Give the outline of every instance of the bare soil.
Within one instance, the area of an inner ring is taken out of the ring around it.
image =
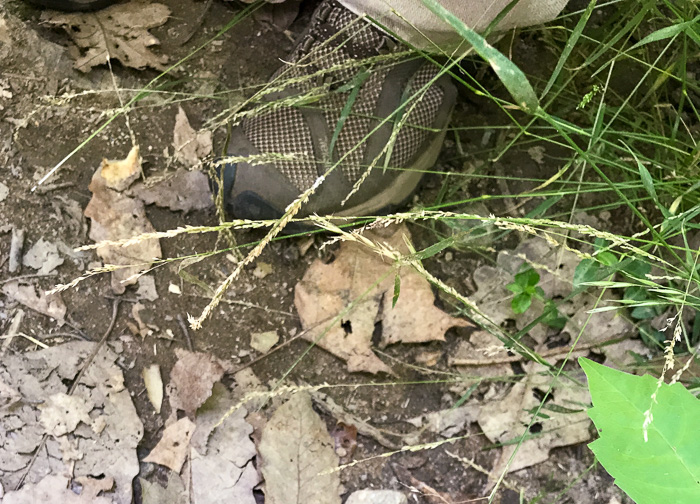
[[[123,115],[94,137],[47,182],[56,189],[30,192],[36,181],[86,139],[120,106],[114,87],[139,90],[158,74],[151,70],[136,71],[114,63],[111,70],[101,66],[84,75],[72,69],[70,42],[65,33],[42,26],[39,11],[18,0],[0,6],[3,19],[14,18],[11,30],[21,29],[20,43],[0,48],[0,83],[6,83],[13,97],[0,100],[0,181],[9,188],[9,195],[0,205],[0,283],[25,274],[28,282],[43,290],[79,277],[95,257],[92,253],[70,254],[72,248],[88,243],[85,224],[66,213],[72,201],[84,209],[90,199],[89,181],[103,158],[122,159],[130,149],[132,132],[141,147],[146,178],[172,169],[172,133],[178,105],[183,105],[195,129],[246,92],[246,87],[266,80],[293,46],[292,36],[300,32],[315,2],[303,1],[300,17],[287,34],[248,18],[191,58],[165,80],[169,90],[190,94],[155,94],[140,102],[125,121]],[[198,331],[187,330],[193,348],[244,367],[258,356],[249,346],[251,332],[277,331],[284,343],[302,331],[293,301],[294,287],[310,263],[320,256],[332,261],[332,251],[319,252],[320,236],[308,252],[300,254],[301,239],[280,239],[267,248],[259,260],[271,265],[272,273],[260,279],[250,267],[232,287],[211,319]],[[146,430],[138,455],[144,457],[158,442],[169,410],[156,415],[146,396],[141,373],[145,367],[158,362],[166,379],[175,361],[174,348],[189,346],[182,322],[188,314],[198,315],[208,302],[207,293],[178,276],[178,262],[158,266],[153,275],[160,298],[147,304],[140,316],[158,329],[144,339],[128,329],[135,295],[133,288],[124,293],[111,339],[123,342],[123,367],[128,387]],[[416,484],[406,474],[450,496],[453,502],[467,502],[483,496],[488,477],[447,455],[448,451],[490,469],[495,455],[475,423],[460,435],[471,434],[467,439],[434,449],[373,458],[390,450],[362,435],[354,459],[369,459],[341,472],[346,492],[362,488],[390,488],[407,491]],[[509,482],[525,490],[526,502],[590,503],[629,503],[584,445],[553,450],[549,461],[507,476]],[[543,179],[556,171],[558,154],[549,147],[543,165],[522,152],[512,151],[494,164],[483,158],[495,125],[506,121],[488,101],[465,95],[460,98],[454,124],[484,127],[460,136],[460,145],[450,136],[440,162],[447,173],[466,169],[457,147],[470,152],[471,163],[486,163],[486,173],[525,179]],[[448,384],[424,384],[333,389],[328,392],[336,402],[377,427],[394,433],[413,430],[404,420],[452,406],[459,397]],[[90,278],[61,294],[68,309],[67,324],[60,328],[48,317],[29,311],[20,330],[49,346],[80,337],[98,341],[111,322],[113,296],[107,274]],[[241,7],[234,3],[187,0],[161,0],[173,11],[168,23],[151,31],[162,42],[156,50],[174,62],[188,55],[215,34]],[[8,267],[12,227],[26,230],[25,250],[39,239],[66,244],[57,276],[38,277],[27,266],[10,275]],[[410,366],[419,354],[434,350],[443,354],[433,371],[447,371],[446,356],[470,330],[451,330],[446,342],[388,348],[397,375],[390,380],[422,382],[440,378]],[[286,379],[293,383],[370,383],[378,377],[347,373],[342,362],[314,347]],[[467,251],[446,251],[425,262],[432,273],[463,291],[469,291],[471,273],[485,258]],[[263,383],[275,383],[309,346],[299,339],[251,366]],[[212,234],[182,236],[161,242],[164,257],[172,258],[226,248],[225,242]],[[218,222],[214,209],[183,214],[149,206],[147,215],[158,231],[185,225],[212,225]],[[188,272],[214,288],[235,266],[221,253],[188,268]],[[525,182],[508,182],[506,187],[491,178],[476,178],[456,191],[456,197],[479,193],[508,194],[526,190]],[[430,175],[416,201],[433,202],[445,181],[445,175]],[[0,295],[0,335],[6,330],[18,304]],[[155,482],[167,480],[163,468],[142,462],[142,476]],[[420,246],[434,240],[433,231],[415,225],[412,233]],[[503,487],[498,496],[502,504],[522,502],[515,491]],[[245,232],[237,235],[239,244],[253,243],[264,235],[260,232]],[[10,351],[19,352],[35,347],[24,338],[15,338]],[[487,204],[495,213],[507,209],[508,199]],[[439,502],[413,493],[410,502]],[[193,98],[200,91],[217,93],[215,98]],[[516,43],[536,47],[538,41],[531,37]],[[225,131],[215,135],[215,149],[220,148]],[[331,429],[336,420],[319,409]],[[436,436],[425,432],[422,442],[436,441]],[[169,285],[179,286],[183,294],[169,293]],[[541,58],[533,57],[532,64],[546,65]]]

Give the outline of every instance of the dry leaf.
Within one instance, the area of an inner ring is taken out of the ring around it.
[[[187,167],[191,167],[197,165],[212,152],[212,135],[211,131],[197,131],[192,128],[185,112],[180,106],[175,119],[173,146],[175,149],[175,158]]]
[[[264,489],[267,504],[307,503],[322,504],[340,504],[341,500],[339,495],[340,483],[338,471],[332,471],[338,467],[338,457],[335,453],[332,441],[321,418],[313,410],[309,394],[305,392],[298,392],[277,409],[264,428],[258,452],[262,458],[262,471],[265,481]]]
[[[195,429],[195,424],[186,417],[183,418],[172,424],[164,430],[162,438],[155,447],[143,461],[150,462],[165,466],[178,473],[180,472],[187,456],[189,449],[189,443]]]
[[[429,283],[413,269],[401,269],[400,295],[396,306],[391,308],[395,284],[394,265],[366,247],[356,243],[344,242],[340,247],[335,260],[328,265],[317,259],[309,268],[295,289],[295,303],[304,329],[309,329],[303,337],[346,361],[349,371],[392,372],[372,351],[372,338],[377,323],[381,322],[382,333],[380,347],[395,343],[418,343],[444,340],[444,334],[450,327],[470,325],[465,321],[448,315],[434,306],[434,296]],[[410,236],[406,227],[402,225],[377,232],[366,232],[365,237],[407,254],[408,250],[403,238]],[[351,305],[351,309],[324,334],[330,322]],[[366,294],[367,289],[383,278],[379,285]]]
[[[465,430],[468,424],[474,422],[479,412],[479,406],[474,404],[468,404],[455,408],[451,408],[421,415],[407,421],[416,427],[422,430],[426,429],[431,432],[439,434],[446,438],[455,437]]]
[[[197,429],[191,443],[192,448],[191,477],[194,504],[256,504],[253,491],[260,481],[258,473],[253,463],[256,452],[255,446],[250,437],[254,428],[246,422],[247,410],[241,407],[226,417],[233,401],[231,393],[221,384],[216,383],[214,395],[198,410]],[[223,422],[210,436],[211,428],[223,418]],[[201,442],[208,439],[208,446],[201,448]]]
[[[82,52],[73,67],[83,72],[87,72],[97,65],[105,64],[108,59],[118,59],[124,66],[140,69],[148,67],[163,70],[168,57],[155,54],[147,48],[159,43],[158,39],[149,33],[149,29],[163,25],[170,15],[170,10],[164,4],[156,3],[132,2],[118,4],[90,13],[62,13],[54,11],[44,11],[41,17],[42,21],[55,26],[62,26]]]
[[[139,470],[136,448],[142,437],[143,429],[128,392],[123,386],[123,375],[115,363],[118,356],[105,345],[100,349],[72,395],[67,395],[67,388],[75,379],[86,359],[98,344],[90,342],[73,342],[34,352],[5,356],[0,363],[0,380],[22,394],[23,406],[0,411],[0,432],[11,432],[12,436],[4,436],[0,456],[0,485],[14,489],[25,472],[45,433],[53,434],[46,439],[46,448],[38,453],[32,469],[26,475],[24,488],[2,502],[48,502],[85,504],[95,502],[130,504],[132,500],[132,480]],[[64,474],[71,473],[84,485],[80,496],[72,492],[64,493],[67,484],[41,480],[47,474]],[[50,499],[39,498],[46,488],[52,488]],[[105,475],[98,481],[92,481],[90,475]],[[71,431],[56,439],[53,435]],[[94,497],[100,491],[105,492],[103,497]]]
[[[251,342],[250,344],[253,349],[263,354],[267,353],[279,341],[279,337],[276,331],[266,331],[268,332],[256,333],[251,333]]]
[[[168,475],[168,482],[165,488],[157,483],[152,483],[143,478],[140,478],[141,487],[142,491],[141,495],[143,504],[161,504],[165,503],[172,504],[187,504],[189,501],[185,487],[181,478],[177,473],[170,471]]]
[[[156,413],[160,414],[164,395],[163,386],[163,382],[161,376],[159,364],[154,364],[143,369],[142,375],[146,389],[147,395],[149,400],[153,406]]]
[[[366,489],[353,492],[348,498],[345,504],[408,504],[408,498],[401,492],[396,490],[380,489]]]
[[[116,191],[121,192],[127,189],[140,175],[142,171],[142,165],[138,146],[133,146],[125,159],[121,160],[109,160],[103,159],[100,172],[102,179],[107,187]]]
[[[192,352],[182,349],[176,349],[176,355],[178,359],[171,372],[168,390],[171,406],[174,412],[178,409],[182,410],[193,419],[196,410],[211,396],[214,383],[218,382],[228,369],[227,364],[211,355],[199,352]]]
[[[85,216],[91,218],[90,237],[93,241],[117,240],[134,237],[144,233],[152,233],[156,230],[147,219],[143,203],[136,199],[128,197],[114,189],[127,187],[140,172],[141,166],[137,147],[134,147],[124,161],[113,161],[103,160],[101,167],[95,172],[89,187],[93,195],[84,212]],[[153,260],[163,257],[158,239],[145,239],[127,247],[120,247],[105,245],[98,248],[96,253],[108,264],[125,266],[112,272],[111,284],[114,292],[120,294],[124,292],[126,286],[137,282],[137,274],[150,266]],[[102,174],[108,174],[106,179]]]
[[[540,239],[529,239],[520,243],[513,252],[506,250],[499,252],[497,259],[497,268],[485,265],[476,269],[473,276],[478,289],[471,299],[499,326],[508,319],[514,319],[519,330],[543,313],[544,304],[539,300],[534,298],[530,307],[524,314],[514,315],[510,304],[513,294],[505,288],[513,281],[514,277],[525,260],[541,274],[538,286],[542,288],[546,299],[563,298],[571,294],[574,271],[581,259],[575,254],[565,249],[551,247],[548,243]],[[579,345],[610,340],[629,334],[633,325],[616,311],[597,313],[589,319],[589,311],[596,303],[599,296],[584,292],[560,304],[559,312],[570,317],[562,332],[577,336],[586,327],[579,341]],[[547,337],[548,328],[543,324],[538,324],[527,333],[539,344],[543,344]],[[598,306],[603,306],[608,299],[615,297],[607,290]]]
[[[458,366],[465,374],[487,378],[506,377],[514,374],[510,362],[511,356],[501,340],[484,330],[472,331],[467,340],[460,340],[457,347],[448,358],[449,365]],[[464,366],[459,363],[467,360],[484,364],[482,365]]]
[[[153,204],[175,211],[183,211],[187,213],[194,210],[199,210],[211,207],[213,204],[207,176],[203,173],[198,171],[190,171],[180,168],[173,175],[148,186],[140,182],[127,191],[128,195],[137,197],[147,205]]]
[[[507,444],[502,449],[500,457],[492,470],[492,474],[501,474],[513,453],[518,448],[507,470],[513,472],[542,462],[548,459],[550,449],[585,442],[590,438],[590,421],[585,410],[590,401],[588,390],[583,386],[560,376],[552,385],[552,391],[534,422],[530,432],[533,436],[519,444]],[[481,408],[477,420],[486,437],[493,443],[507,443],[518,439],[531,421],[534,413],[554,379],[547,371],[545,367],[534,363],[526,364],[527,374],[522,381],[515,383],[505,397],[485,404]]]
[[[3,294],[37,312],[48,316],[56,320],[59,326],[63,326],[67,309],[59,293],[47,294],[41,290],[38,294],[33,285],[22,285],[18,281],[5,284],[2,289]]]
[[[64,260],[59,254],[57,245],[40,238],[25,254],[22,261],[23,265],[28,266],[36,270],[38,274],[47,275],[55,272],[55,268],[63,264]]]
[[[40,420],[46,432],[54,436],[61,436],[69,432],[73,432],[81,421],[88,425],[92,423],[89,413],[94,408],[94,404],[83,397],[77,396],[70,396],[64,393],[58,393],[50,396],[44,404],[38,405],[41,412]]]
[[[2,499],[2,504],[34,504],[38,503],[47,504],[113,504],[112,499],[103,496],[101,497],[94,495],[90,488],[84,489],[82,494],[78,495],[70,489],[71,483],[68,477],[61,475],[57,475],[49,474],[36,483],[26,484],[18,491],[8,491]]]

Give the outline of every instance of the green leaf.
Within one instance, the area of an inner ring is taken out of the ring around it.
[[[596,280],[600,264],[596,261],[592,259],[582,259],[576,267],[573,276],[572,285],[574,289],[581,287],[583,283],[590,282]]]
[[[512,309],[515,314],[521,314],[525,312],[530,307],[532,299],[530,295],[526,293],[522,293],[517,295],[512,299],[511,304]]]
[[[650,322],[646,321],[640,323],[638,329],[639,329],[639,333],[644,344],[651,348],[658,349],[663,349],[663,342],[665,341],[666,337],[665,333],[652,328]]]
[[[697,434],[697,423],[700,416],[700,402],[679,383],[671,385],[663,384],[659,390],[653,408],[653,420],[646,429],[646,441],[644,425],[645,413],[652,405],[652,396],[657,386],[657,380],[648,374],[642,377],[630,375],[601,365],[580,357],[579,362],[587,375],[593,406],[588,412],[598,431],[600,438],[589,445],[598,460],[621,488],[638,504],[697,504],[700,500],[700,438]]]
[[[611,252],[604,251],[598,254],[597,255],[598,260],[603,264],[607,266],[611,266],[615,265],[618,261],[617,256]]]
[[[633,319],[640,320],[651,319],[655,317],[658,313],[654,306],[637,306],[631,310],[630,315]]]
[[[398,270],[395,276],[395,280],[394,291],[392,301],[392,308],[394,308],[399,298],[400,292],[400,286],[401,282],[399,273]]]
[[[531,267],[528,267],[527,269],[516,274],[514,278],[516,283],[524,287],[533,286],[537,285],[539,283],[540,277],[539,273]]]
[[[567,318],[561,315],[556,306],[553,300],[550,300],[545,303],[544,314],[541,322],[550,327],[557,329],[562,329],[566,326]]]
[[[649,299],[648,295],[647,290],[640,286],[634,286],[626,288],[624,292],[623,299],[627,300],[636,301],[644,301]]]
[[[507,289],[515,294],[519,294],[523,292],[524,292],[524,290],[522,286],[518,284],[514,283],[511,283],[506,286]]]
[[[693,27],[700,23],[700,14],[694,18],[695,19],[662,28],[653,32],[645,37],[630,48],[629,50],[654,42],[674,37],[686,30],[692,31]]]
[[[634,277],[639,278],[645,279],[647,274],[651,272],[651,266],[649,263],[642,261],[638,259],[633,259],[631,260],[626,260],[621,262],[620,265],[621,270],[627,274]]]
[[[474,49],[483,59],[487,61],[516,102],[525,112],[534,113],[540,109],[538,98],[524,73],[508,58],[492,46],[481,36],[435,0],[422,0],[424,4],[435,14],[454,29],[463,38],[472,45]]]

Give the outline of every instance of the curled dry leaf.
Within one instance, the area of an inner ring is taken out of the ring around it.
[[[55,11],[44,11],[41,18],[45,23],[55,26],[62,26],[82,52],[74,64],[74,68],[83,72],[87,72],[97,65],[106,64],[109,59],[118,59],[124,66],[140,69],[148,67],[163,70],[168,57],[155,55],[149,48],[159,43],[158,39],[149,33],[149,29],[163,25],[170,15],[170,10],[165,5],[158,3],[147,3],[133,1],[114,5],[91,13],[62,13]]]
[[[153,406],[156,413],[160,414],[164,395],[163,388],[163,382],[161,376],[160,368],[158,364],[154,364],[143,369],[142,375],[146,389],[147,395],[149,400]]]
[[[125,160],[117,161],[103,160],[99,169],[95,172],[89,187],[93,195],[84,213],[91,221],[89,238],[96,242],[116,240],[135,237],[145,233],[154,233],[155,229],[146,216],[144,206],[141,201],[127,196],[120,192],[130,185],[141,172],[141,164],[138,152],[138,147],[134,147]],[[112,272],[111,283],[114,292],[120,294],[124,292],[126,286],[137,282],[138,273],[149,267],[155,259],[163,257],[158,239],[144,239],[127,247],[104,245],[97,249],[97,253],[105,263],[122,267]]]
[[[340,481],[338,472],[333,470],[338,467],[338,459],[324,422],[313,410],[309,394],[305,392],[298,392],[277,409],[264,428],[259,446],[259,452],[262,459],[262,471],[265,481],[266,504],[308,503],[321,504],[340,504],[341,500],[339,495]]]
[[[392,372],[372,351],[372,339],[377,325],[381,323],[381,347],[396,343],[419,343],[444,340],[444,334],[450,327],[470,325],[467,321],[453,317],[434,306],[434,297],[430,284],[420,274],[409,268],[400,270],[400,295],[396,304],[392,307],[395,285],[394,265],[363,245],[344,241],[338,251],[335,260],[328,265],[317,259],[309,268],[295,289],[295,304],[299,313],[302,325],[306,330],[304,338],[347,361],[349,371]],[[364,233],[367,238],[405,254],[409,253],[403,237],[411,237],[405,225]],[[331,326],[332,320],[343,312],[347,313]]]
[[[339,421],[338,423],[331,433],[331,435],[334,440],[336,453],[340,458],[340,463],[347,463],[352,459],[357,446],[357,437],[358,429],[353,425],[349,425]]]
[[[171,175],[153,184],[136,183],[132,188],[127,191],[128,195],[137,197],[147,205],[154,204],[160,207],[164,207],[174,211],[182,211],[186,213],[195,210],[199,210],[211,207],[213,204],[207,176],[203,173],[198,171],[189,171],[181,168]]]
[[[187,167],[191,167],[200,163],[203,159],[211,154],[212,150],[212,135],[211,131],[197,131],[192,128],[185,112],[182,107],[178,107],[178,112],[176,116],[173,137],[173,146],[175,150],[175,158]]]
[[[173,412],[178,409],[182,410],[193,419],[196,411],[211,395],[213,385],[220,380],[228,369],[228,365],[224,362],[209,354],[198,352],[192,352],[182,349],[176,349],[177,361],[171,372],[171,378],[168,388],[168,394]]]

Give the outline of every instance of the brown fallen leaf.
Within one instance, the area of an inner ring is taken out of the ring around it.
[[[5,355],[0,361],[0,379],[10,388],[21,392],[21,405],[0,410],[0,432],[13,434],[3,438],[0,454],[0,485],[6,489],[16,488],[23,479],[24,487],[11,498],[9,491],[3,502],[80,504],[95,503],[128,504],[132,502],[132,479],[140,472],[136,449],[142,437],[143,426],[137,414],[128,391],[124,388],[122,371],[115,363],[118,357],[106,344],[95,354],[97,343],[76,341],[32,352]],[[80,496],[72,492],[70,485],[42,480],[46,474],[71,474],[83,487]],[[90,355],[94,357],[73,394],[68,395],[68,388]],[[99,481],[92,481],[91,475],[103,475]],[[44,489],[51,495],[49,499],[42,498]],[[46,433],[45,448],[38,449]],[[103,497],[94,497],[101,491]]]
[[[357,435],[358,431],[356,426],[346,424],[343,422],[338,422],[336,426],[330,434],[334,441],[336,454],[340,457],[340,463],[344,464],[352,460],[355,451],[357,447]]]
[[[520,382],[515,383],[505,397],[484,404],[479,411],[477,420],[486,437],[492,442],[505,444],[492,471],[496,475],[500,475],[509,463],[508,472],[513,472],[545,461],[549,456],[549,449],[585,442],[590,439],[590,420],[586,412],[586,407],[590,402],[590,396],[586,387],[562,376],[553,383],[551,394],[540,411],[540,415],[533,420],[531,431],[519,446],[510,442],[517,441],[532,420],[535,411],[554,380],[545,367],[534,363],[530,363],[525,366],[527,374]],[[517,447],[517,453],[510,459]]]
[[[338,467],[338,457],[335,452],[324,422],[313,409],[310,396],[305,392],[298,392],[277,409],[264,428],[259,446],[259,453],[262,459],[262,472],[265,480],[264,489],[267,504],[284,504],[292,502],[322,504],[340,504],[341,500],[339,493],[340,484],[339,473],[333,470]]]
[[[523,314],[514,314],[511,307],[512,293],[506,287],[514,278],[525,260],[535,268],[541,277],[537,286],[543,289],[545,299],[565,298],[572,292],[572,281],[575,269],[581,260],[574,252],[560,248],[554,248],[544,240],[536,238],[523,241],[513,250],[503,250],[498,253],[496,268],[485,264],[474,271],[473,278],[479,289],[470,297],[495,324],[500,325],[508,319],[514,319],[518,329],[522,329],[542,314],[545,305],[541,300],[533,298],[531,307]],[[584,292],[559,304],[558,309],[561,314],[569,317],[562,332],[572,335],[583,334],[579,340],[580,345],[596,342],[601,342],[627,335],[632,329],[633,325],[616,311],[597,313],[592,316],[587,312],[595,306],[604,306],[608,300],[616,298],[614,294],[607,290],[599,301],[597,293]],[[543,324],[538,324],[527,333],[539,344],[543,344],[548,336],[548,327]]]
[[[317,259],[309,268],[295,289],[295,303],[304,329],[309,329],[303,337],[348,362],[348,371],[385,372],[390,373],[391,369],[372,352],[372,339],[376,324],[382,322],[381,348],[396,343],[418,343],[444,340],[444,334],[450,327],[470,325],[467,321],[453,317],[434,306],[434,297],[430,284],[419,274],[408,267],[400,271],[400,295],[396,304],[392,307],[395,282],[394,265],[366,247],[356,243],[346,242],[341,245],[334,261],[328,265]],[[378,231],[369,231],[364,234],[368,239],[381,243],[405,254],[409,252],[403,238],[410,236],[406,226],[402,225]],[[328,324],[338,315],[348,309],[348,313],[328,329]],[[366,291],[382,278],[381,282],[367,294]]]
[[[96,242],[110,241],[133,237],[146,233],[154,233],[155,229],[146,216],[142,201],[126,196],[114,188],[126,188],[142,170],[138,152],[138,147],[134,147],[125,160],[117,161],[103,160],[100,167],[93,176],[89,188],[93,195],[83,214],[91,220],[89,238]],[[148,268],[156,258],[163,257],[158,239],[145,239],[126,247],[104,245],[97,248],[97,253],[105,263],[123,267],[112,272],[111,283],[113,291],[118,294],[123,293],[127,285],[136,284],[138,273]]]
[[[140,478],[141,488],[141,500],[143,504],[160,504],[164,503],[173,504],[186,504],[189,502],[187,490],[180,476],[174,472],[170,471],[168,475],[168,480],[166,486],[164,487],[157,483],[148,481],[144,478]]]
[[[196,411],[212,394],[212,386],[219,381],[228,369],[228,365],[224,362],[209,354],[198,352],[192,352],[182,349],[175,349],[178,359],[171,372],[167,390],[173,412],[180,408],[192,419]]]
[[[162,438],[155,447],[143,461],[154,463],[165,466],[178,473],[179,473],[186,459],[189,449],[189,443],[195,429],[195,424],[186,417],[183,418],[172,424],[164,430]]]
[[[20,490],[7,492],[2,499],[2,504],[34,504],[38,503],[47,504],[113,504],[113,500],[108,497],[98,497],[94,492],[94,487],[88,486],[88,488],[83,487],[83,493],[77,494],[70,489],[71,483],[67,476],[49,474],[35,484],[26,484]]]
[[[74,431],[78,425],[79,422],[83,422],[87,425],[92,425],[92,420],[89,414],[94,408],[94,404],[90,401],[83,397],[68,395],[64,393],[57,393],[48,397],[47,401],[39,406],[41,412],[40,417],[40,421],[46,432],[57,437]]]
[[[18,281],[5,284],[2,289],[2,293],[23,305],[37,312],[48,316],[56,320],[60,327],[65,323],[65,317],[67,309],[62,299],[58,293],[47,294],[41,290],[38,294],[33,285],[22,284]]]
[[[261,480],[253,462],[256,452],[255,445],[250,437],[253,432],[253,426],[246,421],[247,410],[242,407],[233,412],[229,411],[234,400],[232,395],[223,384],[216,383],[212,397],[197,411],[197,429],[191,441],[191,480],[192,502],[196,504],[221,503],[256,504],[253,490]],[[222,421],[222,423],[212,431],[213,426]]]
[[[203,173],[198,171],[190,171],[180,168],[174,174],[151,185],[147,185],[141,182],[137,183],[127,191],[128,195],[137,197],[147,205],[154,204],[160,207],[164,207],[174,211],[183,211],[187,213],[194,210],[199,210],[211,207],[213,204],[207,176]]]
[[[173,136],[173,146],[175,150],[175,158],[180,162],[187,167],[191,167],[197,165],[212,152],[212,131],[197,131],[191,127],[187,116],[183,108],[179,106],[175,121]]]
[[[82,53],[75,61],[74,68],[83,72],[87,72],[97,65],[106,64],[108,59],[118,59],[124,66],[140,69],[148,67],[163,70],[168,57],[155,55],[149,48],[159,43],[158,39],[149,33],[149,29],[163,25],[170,15],[170,10],[163,4],[132,1],[117,4],[92,13],[63,13],[48,10],[43,12],[41,18],[43,22],[55,26],[62,26]]]

